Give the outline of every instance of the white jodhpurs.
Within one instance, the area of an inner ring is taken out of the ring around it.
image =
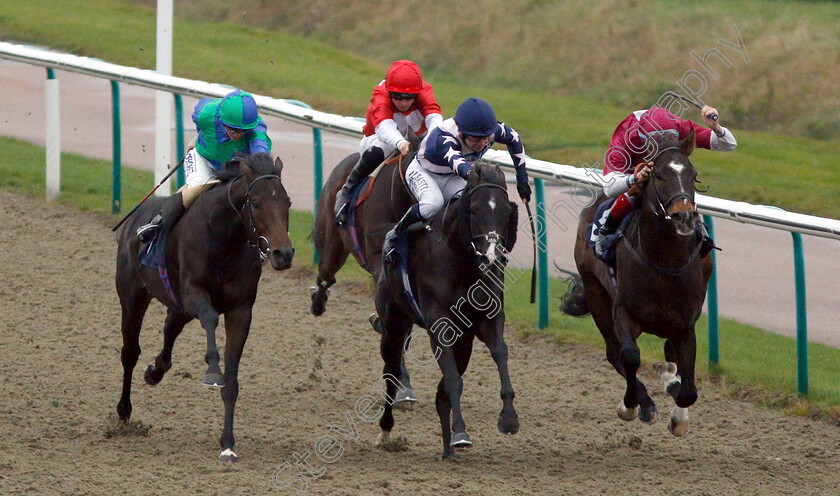
[[[415,158],[408,166],[406,172],[406,180],[413,195],[418,199],[420,213],[424,219],[430,219],[443,208],[444,204],[458,192],[464,189],[467,183],[465,179],[454,173],[450,174],[441,174],[433,173],[423,168]]]
[[[196,148],[192,148],[187,154],[184,160],[185,185],[189,187],[198,186],[202,185],[208,182],[212,177],[213,166],[209,161],[198,153]]]
[[[361,154],[375,146],[383,150],[385,157],[388,157],[395,149],[394,147],[382,141],[378,138],[376,134],[372,134],[361,139],[359,147],[359,153]]]

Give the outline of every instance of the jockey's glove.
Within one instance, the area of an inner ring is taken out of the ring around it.
[[[517,191],[521,199],[526,203],[530,202],[531,196],[531,188],[529,182],[525,181],[526,182],[517,182]]]

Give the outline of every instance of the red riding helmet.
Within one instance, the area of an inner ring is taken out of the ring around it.
[[[385,89],[390,92],[418,94],[422,90],[423,82],[420,69],[415,62],[407,60],[400,60],[393,63],[387,71],[385,81]]]

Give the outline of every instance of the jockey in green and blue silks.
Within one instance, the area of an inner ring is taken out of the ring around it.
[[[192,115],[198,135],[183,161],[185,177],[185,185],[179,192],[165,200],[161,212],[148,223],[138,228],[137,233],[143,243],[151,241],[160,230],[170,230],[190,205],[209,183],[213,177],[212,170],[218,170],[238,153],[248,155],[258,153],[269,153],[271,149],[271,141],[266,132],[266,124],[259,115],[256,103],[250,94],[241,90],[234,90],[223,98],[211,99],[201,99],[196,106]]]
[[[237,89],[223,98],[199,100],[192,115],[198,135],[195,149],[200,157],[206,160],[213,168],[217,170],[237,153],[250,154],[271,152],[271,141],[266,132],[266,124],[259,115],[256,103],[250,94]],[[190,164],[185,159],[185,175],[190,176],[191,170]],[[187,183],[191,186],[205,182],[190,181],[188,176]]]

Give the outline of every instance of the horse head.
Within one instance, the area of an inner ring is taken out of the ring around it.
[[[695,147],[695,133],[693,129],[683,140],[669,138],[658,140],[651,140],[653,159],[652,174],[643,186],[643,196],[645,202],[655,214],[671,222],[680,236],[689,236],[694,234],[694,229],[698,215],[696,211],[695,198],[695,184],[697,172],[688,157]]]
[[[261,153],[248,156],[237,156],[230,162],[229,167],[238,167],[245,185],[245,203],[241,209],[249,239],[270,262],[274,270],[283,270],[291,267],[294,251],[289,234],[289,215],[291,202],[281,179],[283,164],[279,158],[272,161],[270,154]]]
[[[498,259],[506,260],[506,254],[512,250],[516,239],[516,231],[518,223],[518,206],[509,200],[506,187],[504,174],[497,165],[479,162],[468,176],[466,189],[455,208],[445,221],[448,242],[451,247],[477,257],[480,264],[491,265]]]

